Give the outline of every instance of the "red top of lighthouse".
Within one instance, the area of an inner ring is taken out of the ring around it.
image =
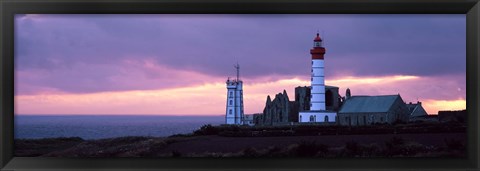
[[[314,40],[314,45],[313,49],[310,50],[310,52],[312,56],[312,60],[315,59],[319,59],[323,60],[324,59],[324,55],[326,51],[322,44],[322,40],[319,35],[319,33],[318,32]]]
[[[322,42],[322,40],[319,35],[319,33],[317,33],[315,38],[314,41],[315,42]]]

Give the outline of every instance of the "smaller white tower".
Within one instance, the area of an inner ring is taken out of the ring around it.
[[[237,71],[237,78],[231,81],[229,77],[227,81],[226,80],[227,92],[226,116],[226,124],[243,124],[244,113],[243,98],[243,83],[239,78],[239,74],[240,66],[237,64],[235,67]]]

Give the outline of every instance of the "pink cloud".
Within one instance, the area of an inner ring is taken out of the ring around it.
[[[16,102],[16,113],[23,114],[178,114],[200,114],[204,115],[223,114],[225,109],[226,87],[223,79],[181,71],[174,72],[147,62],[137,65],[147,65],[156,71],[172,72],[176,76],[193,76],[192,80],[220,80],[209,83],[189,84],[182,86],[150,90],[121,91],[77,94],[68,93],[58,94],[17,95],[15,98]],[[346,77],[327,80],[327,85],[340,86],[342,96],[344,91],[348,86],[352,91],[352,95],[380,95],[400,93],[407,103],[411,101],[415,102],[417,96],[422,101],[428,113],[434,114],[439,110],[456,110],[465,108],[465,94],[459,88],[455,80],[450,83],[438,78],[411,76],[386,76],[384,77]],[[244,90],[245,112],[249,114],[262,112],[267,95],[273,96],[286,90],[289,96],[290,100],[294,100],[294,87],[310,85],[310,81],[296,77],[287,77],[282,79],[262,82],[263,79],[269,80],[270,78],[260,78],[260,81],[245,81]],[[450,93],[438,93],[436,87]],[[445,83],[441,86],[433,86],[431,85]]]

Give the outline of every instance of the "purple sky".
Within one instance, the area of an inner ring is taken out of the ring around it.
[[[418,88],[415,95],[404,95],[408,97],[419,96],[424,99],[451,100],[465,98],[466,48],[466,27],[465,15],[17,15],[15,29],[16,96],[36,95],[48,92],[79,94],[141,90],[157,90],[182,87],[215,82],[222,82],[229,76],[235,76],[233,65],[238,61],[242,68],[241,77],[253,84],[295,77],[308,80],[310,72],[310,57],[309,50],[312,46],[312,41],[318,29],[323,39],[327,50],[326,59],[326,80],[333,80],[348,77],[380,77],[396,75],[409,75],[429,78],[437,81],[431,83],[440,84],[444,78],[451,87],[432,86],[432,91],[424,91],[426,86]],[[335,85],[344,89],[343,85]]]

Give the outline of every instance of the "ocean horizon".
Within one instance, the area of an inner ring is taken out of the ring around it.
[[[155,115],[32,115],[16,114],[14,118],[14,139],[36,139],[47,138],[70,137],[79,137],[83,139],[99,139],[120,137],[129,136],[143,136],[164,137],[179,134],[186,134],[191,133],[195,130],[199,129],[201,126],[209,124],[214,125],[219,125],[225,123],[225,116],[219,115]]]

